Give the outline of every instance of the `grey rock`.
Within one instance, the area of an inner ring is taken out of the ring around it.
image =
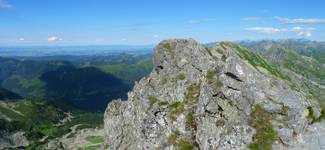
[[[305,133],[303,134],[297,135],[297,139],[294,147],[293,147],[289,149],[298,150],[324,150],[325,148],[325,137],[324,139],[325,133],[325,124],[323,123],[317,123],[313,125],[307,127]]]

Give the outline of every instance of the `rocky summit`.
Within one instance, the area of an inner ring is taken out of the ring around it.
[[[323,115],[319,102],[301,90],[287,75],[282,73],[277,67],[269,63],[265,59],[245,48],[229,42],[221,42],[213,48],[209,48],[193,40],[167,40],[161,42],[154,50],[154,68],[151,74],[137,83],[132,92],[128,92],[128,101],[116,100],[109,104],[105,113],[104,127],[105,141],[102,149],[128,149],[132,150],[153,149],[179,149],[183,150],[192,149],[256,149],[260,150],[277,149],[325,149],[325,124],[320,121]]]

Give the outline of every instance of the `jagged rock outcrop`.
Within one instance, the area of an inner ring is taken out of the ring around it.
[[[267,63],[264,59],[248,50],[231,43],[223,42],[213,48],[208,48],[192,40],[168,40],[160,43],[154,50],[154,63],[155,67],[150,76],[141,80],[128,95],[128,101],[116,100],[109,104],[106,110],[104,123],[105,139],[104,149],[228,149],[297,149],[304,148],[298,146],[309,140],[302,140],[309,135],[313,136],[313,124],[321,115],[321,110],[318,102],[312,99],[308,99],[305,93],[300,92],[287,76],[283,75],[277,68]],[[324,129],[323,123],[314,123],[322,129]],[[306,148],[318,148],[322,145],[312,145]]]

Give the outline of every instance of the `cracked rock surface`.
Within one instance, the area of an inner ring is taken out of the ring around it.
[[[105,140],[102,149],[128,149],[132,150],[153,149],[236,149],[240,150],[252,148],[252,143],[257,143],[260,135],[264,135],[254,125],[254,120],[264,120],[251,114],[259,107],[271,117],[268,121],[275,136],[268,144],[274,149],[317,149],[324,145],[319,144],[320,134],[325,135],[323,123],[312,124],[308,115],[312,114],[317,118],[320,114],[320,107],[317,101],[308,98],[302,93],[293,89],[291,83],[283,78],[263,62],[258,66],[245,59],[246,50],[234,44],[223,42],[213,48],[208,48],[192,40],[167,40],[162,42],[154,49],[154,68],[151,74],[137,83],[132,91],[128,93],[128,101],[116,100],[109,104],[105,113],[104,128]],[[316,134],[317,129],[322,132]]]

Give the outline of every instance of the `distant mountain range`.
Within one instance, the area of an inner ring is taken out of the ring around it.
[[[318,63],[324,64],[325,62],[325,42],[312,41],[303,39],[289,39],[285,40],[272,40],[252,41],[245,41],[237,42],[240,44],[246,46],[255,50],[265,51],[273,49],[277,47],[293,51],[303,56],[305,56],[310,57],[315,59],[320,62]]]
[[[110,46],[23,46],[13,47],[15,46],[9,47],[0,47],[0,56],[7,57],[32,57],[53,56],[81,56],[98,55],[103,56],[114,55],[124,53],[132,54],[137,55],[141,55],[149,53],[151,53],[153,46],[149,45],[140,46],[120,45],[114,45]]]

